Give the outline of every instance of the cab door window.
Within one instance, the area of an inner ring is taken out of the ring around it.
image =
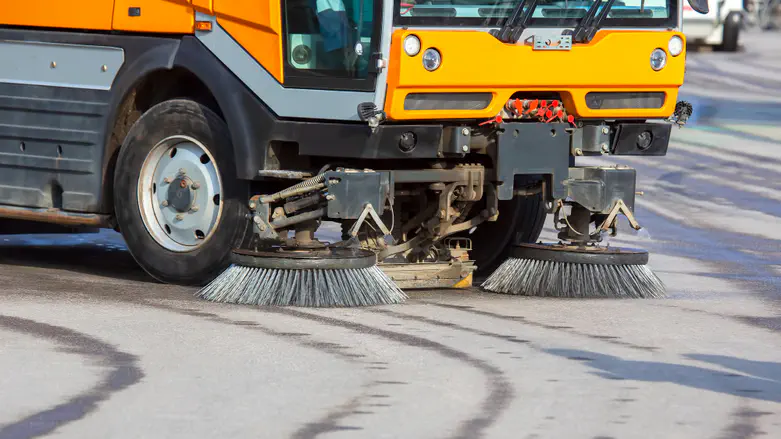
[[[378,50],[381,13],[380,8],[375,8],[373,0],[282,0],[284,17],[285,86],[292,87],[351,90],[375,90],[375,76],[371,68],[373,56]]]

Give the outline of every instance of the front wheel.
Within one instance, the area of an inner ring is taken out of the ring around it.
[[[517,196],[510,200],[498,202],[499,216],[496,222],[486,222],[478,226],[471,235],[463,235],[471,239],[473,249],[470,253],[471,258],[476,262],[478,275],[487,275],[496,269],[507,257],[512,246],[521,243],[533,243],[539,238],[547,215],[542,198],[540,194],[528,196]]]
[[[207,107],[190,100],[170,100],[152,107],[134,124],[123,144],[116,164],[114,188],[115,210],[119,228],[133,257],[146,272],[159,281],[185,285],[204,285],[227,267],[231,250],[239,244],[249,229],[246,204],[249,186],[236,178],[236,168],[228,129],[224,121]]]

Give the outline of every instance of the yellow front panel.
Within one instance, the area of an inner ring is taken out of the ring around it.
[[[115,0],[113,19],[113,29],[117,30],[162,33],[192,33],[194,28],[194,11],[189,0]]]
[[[574,44],[570,51],[535,51],[531,46],[504,44],[486,32],[464,30],[398,30],[393,36],[388,78],[388,91],[385,110],[390,119],[490,118],[498,114],[502,107],[513,94],[520,91],[548,91],[560,93],[568,112],[580,118],[598,118],[621,117],[654,118],[671,116],[676,104],[678,89],[684,78],[685,52],[676,57],[668,56],[667,65],[660,71],[654,71],[650,65],[650,53],[657,48],[667,49],[669,39],[673,35],[684,36],[678,32],[601,30],[589,44]],[[443,110],[425,111],[405,111],[404,100],[407,94],[422,92],[491,92],[495,96],[490,106],[484,110],[452,111]],[[585,94],[592,91],[653,91],[666,93],[665,106],[660,109],[633,110],[629,109],[593,110],[586,107]],[[442,53],[442,65],[431,73],[424,68],[421,59],[423,51],[431,46]],[[411,33],[420,37],[422,49],[418,55],[411,57],[403,53],[403,38]]]
[[[262,66],[282,84],[283,80],[280,1],[242,0],[214,0],[214,8],[218,23]]]
[[[112,23],[112,11],[114,6],[112,0],[80,0],[77,7],[73,2],[61,0],[4,0],[0,5],[0,24],[11,25],[100,30],[110,30]]]

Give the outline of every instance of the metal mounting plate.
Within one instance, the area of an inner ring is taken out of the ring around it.
[[[498,181],[503,182],[497,187],[498,200],[509,200],[513,198],[515,176],[533,174],[550,175],[552,183],[551,192],[552,196],[557,199],[564,199],[567,195],[567,189],[563,183],[568,177],[570,157],[570,140],[567,131],[567,124],[557,123],[537,123],[507,122],[502,125],[504,131],[498,133],[496,166]]]
[[[618,200],[622,200],[630,211],[634,211],[636,186],[636,172],[633,168],[623,167],[593,166],[589,167],[569,167],[569,177],[567,181],[568,198],[593,212],[598,212],[604,214],[609,214]]]
[[[561,35],[553,37],[546,35],[535,35],[533,41],[533,50],[545,50],[568,51],[572,48],[572,35]]]
[[[392,189],[393,185],[391,181],[389,172],[377,172],[365,170],[361,171],[326,171],[325,179],[328,192],[330,196],[328,204],[328,217],[335,219],[358,219],[364,211],[366,204],[371,204],[377,212],[383,212],[388,199],[393,200]]]

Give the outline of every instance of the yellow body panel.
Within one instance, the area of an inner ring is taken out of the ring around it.
[[[194,29],[194,11],[189,0],[115,0],[112,26],[114,30],[161,33],[192,33]],[[140,16],[130,16],[129,8],[140,8]]]
[[[672,35],[684,36],[679,32],[601,30],[589,44],[574,44],[570,51],[535,51],[531,46],[504,44],[486,32],[466,30],[397,30],[393,36],[388,75],[388,89],[385,110],[389,118],[397,120],[423,119],[490,118],[496,116],[510,97],[518,91],[546,91],[559,92],[569,114],[582,118],[650,118],[669,117],[674,111],[679,87],[684,82],[685,52],[676,57],[668,56],[667,65],[660,71],[654,71],[650,66],[650,53],[657,48],[667,50],[668,42]],[[483,110],[437,110],[405,111],[404,106],[405,95],[415,92],[492,92],[494,97],[489,107]],[[614,109],[592,110],[585,105],[585,94],[592,91],[660,91],[666,93],[665,105],[660,109]],[[421,59],[423,51],[431,46],[442,53],[442,65],[431,73],[424,68]],[[420,37],[422,50],[412,58],[403,52],[403,40],[409,33]]]
[[[473,284],[473,273],[469,273],[465,278],[459,281],[453,285],[453,288],[457,289],[461,289],[470,288]]]
[[[273,76],[281,83],[283,79],[281,15],[280,6],[281,2],[275,1],[243,0],[214,0],[214,8],[218,23],[257,61]]]
[[[0,23],[8,25],[78,29],[112,30],[112,12],[115,4],[110,0],[80,0],[77,7],[73,2],[61,0],[3,0],[0,9]]]

